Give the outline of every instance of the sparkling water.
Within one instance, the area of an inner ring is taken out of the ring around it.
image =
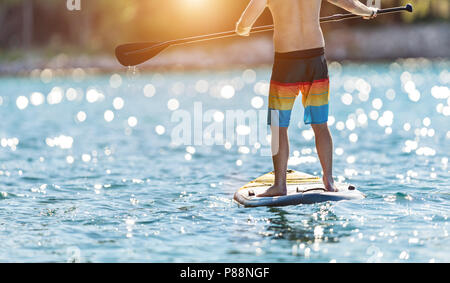
[[[247,182],[272,170],[271,156],[267,153],[269,132],[265,123],[271,67],[249,68],[215,71],[141,72],[134,70],[118,74],[101,75],[91,70],[74,69],[68,73],[58,70],[34,70],[29,77],[0,77],[0,262],[41,262],[354,262],[450,262],[449,234],[450,188],[448,160],[450,149],[450,62],[410,59],[389,63],[366,64],[329,62],[331,84],[329,125],[334,138],[334,173],[337,180],[352,183],[368,197],[363,200],[272,208],[242,208],[232,201],[233,193]],[[291,155],[288,168],[316,175],[322,174],[316,154],[313,133],[303,122],[301,99],[296,100],[290,127]],[[231,114],[249,114],[235,123],[225,124]],[[256,124],[248,122],[250,116],[256,119]]]

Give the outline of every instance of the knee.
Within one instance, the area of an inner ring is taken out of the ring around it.
[[[324,123],[320,124],[311,124],[311,126],[315,133],[329,132],[328,131],[328,127],[327,123]]]
[[[278,127],[272,126],[271,129],[272,135],[275,136],[287,136],[288,134],[288,127]]]

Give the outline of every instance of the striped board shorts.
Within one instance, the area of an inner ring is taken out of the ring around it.
[[[273,126],[284,127],[288,127],[290,122],[291,112],[296,98],[301,91],[302,95],[302,103],[305,109],[304,116],[304,124],[320,124],[328,122],[329,81],[327,64],[324,53],[324,48],[311,49],[282,53],[275,53],[275,56],[270,86],[269,99],[268,124]]]

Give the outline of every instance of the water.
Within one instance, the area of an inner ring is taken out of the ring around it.
[[[222,144],[207,145],[208,137],[194,144],[194,137],[200,130],[194,126],[190,144],[176,146],[173,142],[173,131],[180,123],[173,115],[189,114],[194,125],[194,108],[201,106],[204,116],[209,109],[217,123],[228,118],[227,110],[252,110],[254,114],[267,107],[267,82],[270,77],[270,68],[229,70],[205,72],[139,73],[132,70],[121,74],[97,75],[77,69],[72,74],[56,76],[56,70],[34,71],[29,78],[0,78],[0,261],[53,262],[322,262],[450,262],[449,233],[450,184],[448,162],[450,147],[450,77],[448,61],[406,60],[388,64],[330,64],[332,84],[330,124],[335,144],[335,174],[337,179],[353,183],[368,196],[365,200],[274,208],[242,208],[232,201],[233,192],[248,181],[271,170],[271,157],[262,154],[265,139],[239,146],[216,136]],[[310,129],[301,123],[303,111],[298,99],[290,129],[291,149],[290,168],[320,176],[320,167],[314,151],[313,137]],[[231,132],[248,133],[249,128],[235,125]],[[265,130],[261,127],[250,127],[250,132]],[[204,122],[203,130],[212,123]]]

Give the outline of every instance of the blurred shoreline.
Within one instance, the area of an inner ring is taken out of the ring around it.
[[[429,24],[397,25],[388,27],[340,29],[324,30],[326,41],[326,55],[329,61],[341,61],[345,60],[358,61],[378,61],[395,60],[401,58],[420,58],[437,59],[450,57],[450,23],[433,23]],[[141,71],[174,71],[233,68],[247,66],[271,65],[273,58],[273,48],[271,34],[266,34],[245,38],[235,38],[170,48],[151,60],[137,67]],[[49,55],[43,50],[19,51],[20,56],[12,60],[0,59],[0,76],[28,76],[33,72],[45,69],[55,70],[57,74],[66,74],[77,68],[86,69],[98,73],[126,71],[115,59],[113,50],[104,55],[70,54],[60,53],[54,56]]]

